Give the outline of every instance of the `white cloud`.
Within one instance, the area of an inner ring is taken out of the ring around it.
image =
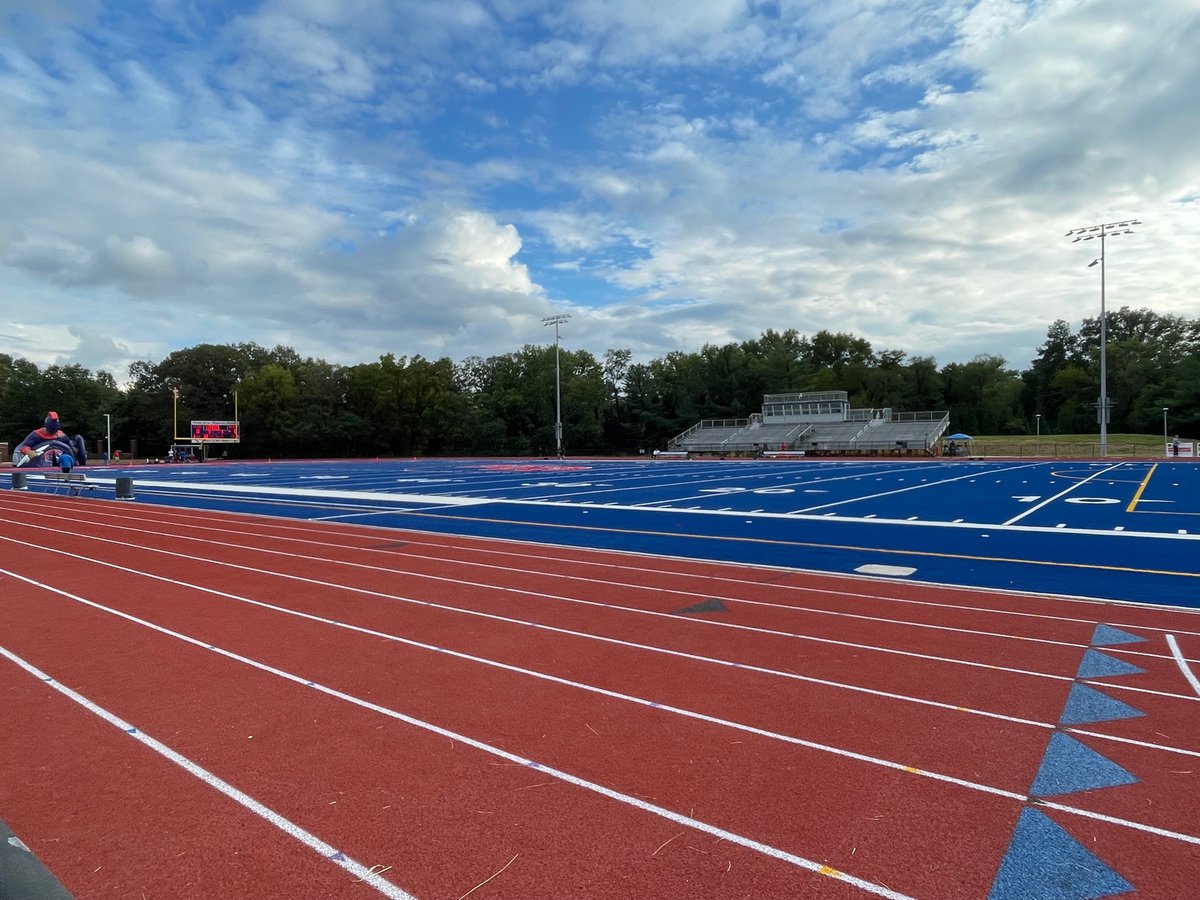
[[[539,318],[565,308],[593,353],[627,345],[641,357],[756,336],[766,328],[853,331],[882,346],[951,361],[993,351],[1024,367],[1052,321],[1096,315],[1099,285],[1061,233],[1072,226],[1139,215],[1147,226],[1111,250],[1109,301],[1195,316],[1200,109],[1191,96],[1200,80],[1200,29],[1192,0],[1095,0],[794,3],[499,0],[384,5],[370,0],[272,0],[231,19],[209,6],[159,3],[138,19],[97,3],[0,7],[0,290],[23,297],[5,351],[43,364],[70,359],[111,370],[203,341],[289,343],[302,353],[351,364],[383,353],[486,357],[544,339]]]

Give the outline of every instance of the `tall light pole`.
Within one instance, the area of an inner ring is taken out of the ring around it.
[[[1109,403],[1107,389],[1106,344],[1107,340],[1105,298],[1105,240],[1107,236],[1133,233],[1132,226],[1143,224],[1138,220],[1134,219],[1118,222],[1087,226],[1068,231],[1065,236],[1073,238],[1073,242],[1085,241],[1100,238],[1100,255],[1089,264],[1089,269],[1099,263],[1101,267],[1101,303],[1100,326],[1100,393],[1098,407],[1098,416],[1100,427],[1100,456],[1104,459],[1107,455],[1107,431],[1109,419]]]
[[[106,420],[106,435],[105,454],[106,464],[112,461],[111,432],[111,414],[106,413],[104,416]]]
[[[179,389],[177,386],[172,388],[173,398],[173,429],[171,441],[174,445],[178,435],[178,417],[177,412],[179,393]]]
[[[1042,416],[1039,412],[1038,414],[1035,414],[1037,432],[1036,455],[1040,457],[1040,423]]]
[[[1171,454],[1168,448],[1168,438],[1167,415],[1170,407],[1162,407],[1163,419],[1164,456],[1168,456]]]
[[[567,313],[543,318],[541,323],[545,326],[554,325],[555,331],[556,383],[556,423],[555,428],[556,450],[557,458],[563,458],[562,441],[561,390],[560,361],[559,351],[560,325],[571,318]]]

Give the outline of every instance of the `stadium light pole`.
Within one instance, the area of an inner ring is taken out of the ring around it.
[[[173,429],[171,442],[174,444],[178,435],[178,416],[177,412],[179,392],[178,386],[172,388],[173,398]]]
[[[1037,434],[1036,445],[1036,455],[1040,457],[1040,424],[1042,416],[1041,413],[1035,414]]]
[[[543,318],[541,323],[545,326],[554,325],[555,331],[556,386],[556,423],[555,428],[556,450],[557,458],[563,458],[562,441],[561,389],[559,345],[560,331],[560,325],[565,323],[570,317],[567,313]]]
[[[1168,438],[1167,415],[1170,407],[1162,407],[1163,419],[1163,427],[1164,449],[1164,455],[1169,455],[1169,451],[1166,449],[1168,442]]]
[[[1068,231],[1065,236],[1072,238],[1072,242],[1086,241],[1099,238],[1101,242],[1099,256],[1088,264],[1089,268],[1099,264],[1101,268],[1101,298],[1099,358],[1100,362],[1100,392],[1098,408],[1098,416],[1100,427],[1100,455],[1102,459],[1107,456],[1109,408],[1107,387],[1106,346],[1107,341],[1105,295],[1105,237],[1121,234],[1133,234],[1132,226],[1139,226],[1143,223],[1136,219],[1122,221],[1082,227]]]
[[[111,414],[104,413],[104,416],[106,420],[106,442],[105,446],[106,460],[106,464],[111,461],[112,454],[111,441]]]

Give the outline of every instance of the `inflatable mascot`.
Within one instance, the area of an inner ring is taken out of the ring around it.
[[[14,466],[63,467],[68,470],[74,465],[85,465],[87,460],[86,445],[82,436],[69,437],[61,430],[58,414],[52,411],[47,414],[43,427],[33,431],[19,444],[13,454]]]

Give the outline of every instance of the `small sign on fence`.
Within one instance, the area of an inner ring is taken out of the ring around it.
[[[1178,443],[1172,441],[1165,444],[1165,456],[1168,458],[1194,458],[1196,443],[1179,441]]]

